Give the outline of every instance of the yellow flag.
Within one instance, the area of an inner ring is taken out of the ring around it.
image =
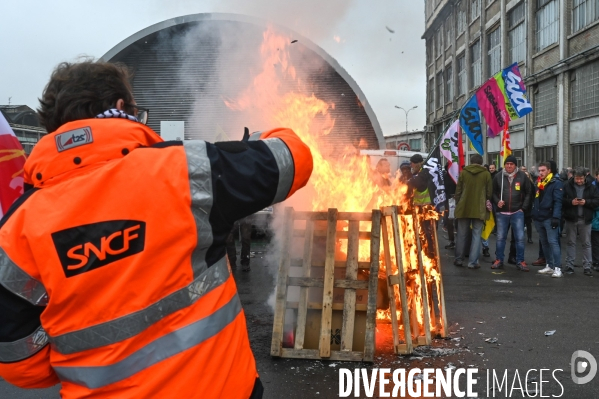
[[[481,236],[484,240],[488,240],[489,237],[492,231],[495,226],[495,221],[493,215],[493,213],[491,212],[488,220],[485,221],[485,223]]]

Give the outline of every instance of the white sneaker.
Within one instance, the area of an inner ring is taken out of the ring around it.
[[[547,264],[544,268],[538,271],[538,273],[543,274],[553,274],[554,272],[553,268],[552,270]]]
[[[563,275],[561,269],[561,268],[556,267],[554,272],[551,277],[555,278],[559,278],[563,277]]]

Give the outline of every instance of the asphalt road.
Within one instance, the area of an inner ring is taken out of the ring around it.
[[[274,289],[273,267],[269,266],[264,253],[268,243],[255,241],[252,248],[257,254],[252,260],[252,272],[234,271],[240,296],[246,313],[248,329],[259,372],[265,388],[265,398],[339,398],[339,368],[405,368],[446,367],[450,362],[457,367],[479,367],[478,397],[524,397],[518,387],[520,382],[532,397],[541,397],[541,393],[534,390],[543,379],[542,397],[559,397],[570,399],[599,398],[599,376],[586,385],[575,385],[570,376],[570,362],[573,351],[584,350],[599,358],[599,271],[592,277],[584,276],[580,267],[574,275],[556,279],[537,274],[538,267],[531,266],[531,273],[518,272],[515,267],[507,264],[504,270],[497,271],[489,269],[493,258],[481,258],[481,269],[473,270],[453,266],[453,251],[442,249],[442,258],[446,305],[451,340],[436,339],[432,348],[419,348],[415,356],[405,357],[393,355],[388,348],[378,350],[374,364],[332,362],[273,358],[269,355],[273,318],[271,308],[267,302]],[[20,390],[0,380],[0,398],[59,398],[58,387],[42,390]],[[486,370],[502,377],[507,369],[509,390],[486,392]],[[530,265],[537,257],[538,246],[536,232],[533,236],[534,244],[526,244],[526,260]],[[447,243],[440,230],[440,248]],[[498,338],[494,345],[484,341],[488,338]],[[551,369],[540,378],[539,369]],[[550,374],[557,369],[563,369],[555,373],[559,385]],[[555,335],[545,336],[545,331],[556,330]],[[491,239],[491,253],[495,248],[494,235]],[[562,238],[564,250],[566,238]]]

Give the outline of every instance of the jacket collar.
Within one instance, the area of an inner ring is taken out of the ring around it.
[[[135,149],[144,146],[150,146],[163,140],[158,134],[148,127],[140,123],[123,119],[86,119],[66,123],[56,131],[43,137],[35,147],[24,165],[24,176],[25,182],[36,187],[43,187],[60,180],[73,172],[100,166],[110,161],[122,158]]]

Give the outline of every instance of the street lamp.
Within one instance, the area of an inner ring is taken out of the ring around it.
[[[403,108],[396,105],[395,104],[395,108],[403,110],[405,114],[406,118],[406,132],[408,132],[408,113],[412,110],[417,108],[417,106],[415,106],[408,110],[407,111]]]

